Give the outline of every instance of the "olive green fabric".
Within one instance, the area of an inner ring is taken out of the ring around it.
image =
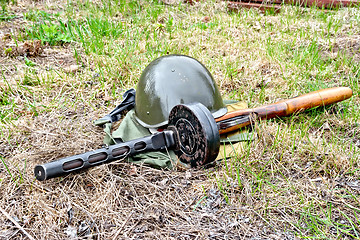
[[[111,133],[111,123],[106,124],[104,130],[106,133],[104,140],[104,144],[111,145],[120,141],[124,142],[147,136],[151,134],[149,130],[138,123],[135,117],[135,110],[130,110],[122,121],[118,129]],[[127,161],[139,164],[145,164],[152,167],[172,169],[177,168],[189,168],[190,166],[179,161],[173,150],[166,150],[164,151],[160,151],[141,153],[128,158]],[[216,160],[220,160],[224,158],[228,158],[234,156],[242,151],[245,141],[251,141],[254,137],[252,133],[250,133],[246,130],[240,130],[237,132],[222,136],[221,137],[221,142],[219,154]],[[231,111],[245,108],[248,106],[244,103],[238,102],[226,106]]]
[[[151,134],[149,130],[139,124],[135,118],[135,110],[130,110],[124,118],[121,123],[118,129],[116,130],[110,135],[106,126],[105,130],[107,134],[104,140],[104,143],[110,145],[114,144],[117,139],[121,140],[123,142],[129,141],[134,139],[143,137],[147,136]],[[135,155],[131,157],[128,157],[127,161],[141,164],[145,164],[152,167],[159,168],[164,168],[173,169],[177,162],[177,158],[174,151],[157,151],[141,153]]]

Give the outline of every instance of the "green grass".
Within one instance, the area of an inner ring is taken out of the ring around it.
[[[55,45],[60,45],[71,42],[72,40],[71,36],[65,31],[64,30],[63,24],[61,24],[61,22],[58,24],[52,22],[49,22],[45,23],[35,23],[32,27],[31,29],[27,30],[25,38],[31,39],[35,39],[42,40],[40,41],[44,44]]]
[[[23,15],[25,19],[30,21],[37,22],[49,20],[56,20],[61,14],[61,12],[60,12],[53,14],[46,12],[42,10],[36,10],[30,9],[29,11],[24,13]]]
[[[10,14],[6,11],[1,11],[0,14],[0,21],[9,21],[15,18],[17,16],[15,15]]]
[[[8,174],[10,175],[11,179],[13,179],[13,178],[12,174],[7,165],[5,161],[1,155],[0,158],[4,167],[5,167]]]

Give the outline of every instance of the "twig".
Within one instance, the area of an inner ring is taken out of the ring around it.
[[[20,230],[31,240],[35,240],[29,233],[14,220],[4,209],[0,207],[0,210],[12,223]]]
[[[41,134],[55,136],[59,136],[59,134],[52,133],[48,132],[40,131],[33,131],[33,132]]]
[[[112,239],[117,239],[118,236],[124,227],[127,223],[133,214],[134,212],[133,210],[128,216],[127,218],[116,233]]]

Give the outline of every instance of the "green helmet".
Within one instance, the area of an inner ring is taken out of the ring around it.
[[[197,102],[201,103],[208,108],[215,118],[222,116],[228,111],[223,102],[219,90],[212,76],[205,66],[195,59],[188,56],[180,55],[168,55],[159,58],[151,62],[144,70],[137,85],[135,101],[135,114],[136,118],[141,125],[148,128],[156,128],[167,124],[170,111],[175,105],[182,104],[187,104]]]

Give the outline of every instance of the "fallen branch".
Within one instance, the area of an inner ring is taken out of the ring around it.
[[[14,220],[4,209],[0,207],[0,210],[12,223],[20,230],[31,240],[35,240],[29,233]]]

